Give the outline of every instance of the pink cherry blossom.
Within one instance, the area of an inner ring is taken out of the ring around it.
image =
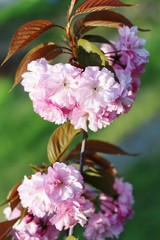
[[[72,124],[77,128],[82,128],[87,132],[87,120],[89,123],[88,125],[91,130],[96,131],[110,124],[110,123],[117,115],[114,110],[107,108],[111,105],[120,97],[121,93],[121,87],[119,83],[115,81],[113,73],[108,70],[109,69],[104,68],[101,70],[97,67],[86,67],[85,71],[79,76],[79,79],[77,93],[77,100],[78,104],[77,105],[70,114],[69,118]]]
[[[109,57],[111,65],[112,64],[115,70],[116,69],[122,69],[128,74],[132,74],[133,72],[139,75],[139,74],[143,74],[145,65],[148,61],[149,52],[144,48],[145,43],[146,45],[146,40],[137,36],[138,32],[138,27],[134,26],[130,28],[127,26],[123,26],[123,27],[119,29],[119,40],[116,42],[112,42],[112,45],[104,44],[103,44],[101,48],[104,53]],[[115,57],[117,60],[117,56],[119,56],[118,60],[113,61]]]
[[[51,224],[55,225],[56,228],[60,231],[63,229],[69,229],[70,227],[74,227],[78,222],[81,226],[84,226],[85,225],[87,221],[87,217],[88,217],[93,213],[94,207],[93,209],[93,204],[87,200],[83,197],[78,197],[80,198],[70,199],[62,202],[57,205],[57,209],[56,213],[50,220]]]
[[[104,214],[100,213],[95,213],[94,215],[93,213],[89,220],[85,230],[84,235],[87,239],[88,240],[104,240],[106,237],[110,237],[109,231],[110,227],[110,221],[106,218]]]
[[[21,210],[18,206],[12,210],[11,211],[11,207],[9,206],[7,207],[3,210],[3,214],[4,213],[6,219],[9,220],[15,219],[19,217],[20,217],[21,213]]]
[[[67,109],[59,107],[60,106],[54,105],[50,100],[46,100],[40,99],[33,102],[34,111],[46,120],[51,122],[55,122],[57,124],[62,124],[66,122],[67,121],[68,111]]]
[[[85,110],[82,106],[77,106],[70,112],[69,117],[68,115],[70,121],[73,126],[74,124],[75,129],[83,129],[87,132],[88,131],[87,124],[88,116],[88,112],[86,111]]]
[[[71,165],[67,165],[63,163],[56,162],[53,166],[48,168],[48,173],[46,176],[44,183],[44,188],[46,193],[49,198],[53,200],[58,202],[72,198],[74,198],[81,195],[83,190],[83,182],[82,177],[79,171],[77,171],[75,167]]]
[[[21,203],[24,208],[28,208],[28,211],[39,217],[43,217],[46,213],[47,212],[51,210],[52,203],[46,194],[44,190],[44,181],[45,175],[38,172],[31,176],[30,180],[26,177],[24,177],[24,179],[22,183],[18,188],[18,192],[20,197]]]
[[[116,102],[108,103],[108,105],[106,108],[100,107],[95,112],[95,109],[93,108],[87,108],[87,106],[82,107],[82,106],[75,108],[69,116],[69,118],[71,122],[75,127],[77,129],[81,128],[85,130],[86,131],[88,131],[88,128],[95,132],[99,129],[101,129],[109,125],[117,116],[117,111],[119,110],[119,106],[115,106]],[[88,125],[87,127],[87,123],[88,121]]]
[[[105,108],[98,108],[100,109],[96,112],[92,111],[89,111],[89,118],[88,116],[89,123],[89,127],[91,130],[96,132],[99,129],[101,129],[109,125],[110,125],[111,122],[117,117],[117,113],[114,108],[110,108],[111,105],[114,105],[114,103],[110,103],[112,104],[107,104],[109,105]]]
[[[122,178],[116,178],[114,184],[114,186],[113,186],[115,190],[116,190],[119,195],[119,199],[118,197],[119,202],[126,204],[132,205],[134,202],[133,196],[132,194],[133,188],[131,184],[127,182],[124,182]]]
[[[36,99],[40,99],[40,98],[44,99],[46,94],[45,95],[45,90],[43,87],[42,83],[43,79],[47,78],[47,76],[50,76],[50,71],[51,65],[49,65],[47,60],[43,58],[39,59],[40,60],[30,62],[27,66],[27,72],[23,73],[22,75],[22,79],[21,83],[23,86],[25,91],[30,93],[29,94],[30,98],[34,101]]]
[[[119,216],[122,218],[131,218],[133,215],[132,204],[133,206],[134,200],[132,193],[133,189],[132,190],[132,185],[126,182],[122,182],[124,181],[120,178],[116,178],[115,181],[114,185],[114,189],[118,192],[119,196],[116,202],[118,204],[119,208]]]
[[[138,27],[134,26],[130,28],[126,26],[119,29],[119,40],[116,42],[112,42],[112,44],[103,44],[101,48],[108,58],[110,63],[114,69],[117,77],[120,83],[122,91],[122,95],[116,100],[114,106],[117,107],[117,115],[122,114],[128,112],[132,105],[135,99],[138,90],[140,85],[140,75],[145,71],[145,66],[148,61],[149,52],[144,48],[146,42],[144,39],[137,37],[138,31]]]
[[[142,73],[144,71],[142,68],[140,69],[142,70],[138,71],[137,67],[142,67],[148,62],[148,58],[149,54],[147,50],[144,48],[142,47],[146,44],[146,40],[137,36],[138,30],[139,29],[135,26],[134,26],[130,28],[126,26],[123,27],[119,29],[119,31],[120,36],[119,41],[116,45],[117,49],[121,51],[122,56],[121,59],[122,64],[126,65],[126,70],[131,71],[131,73],[134,69],[134,71]]]
[[[114,74],[105,68],[100,70],[99,67],[86,67],[84,71],[69,64],[56,64],[52,66],[44,59],[31,62],[28,66],[28,71],[22,75],[22,84],[24,87],[25,91],[28,91],[33,102],[33,106],[36,113],[37,113],[46,120],[60,124],[64,123],[68,118],[76,128],[82,128],[87,131],[87,123],[89,120],[89,128],[94,131],[107,126],[117,115],[115,111],[111,107],[109,112],[108,106],[112,105],[120,96],[122,91],[121,86],[115,79]],[[30,80],[33,79],[33,82]]]
[[[54,85],[53,88],[55,91],[53,95],[53,89],[49,99],[53,102],[52,103],[62,107],[63,108],[71,109],[75,106],[76,100],[76,96],[77,84],[78,84],[77,80],[77,76],[81,73],[81,69],[74,67],[73,66],[69,64],[64,64],[60,63],[52,66],[52,80]],[[48,85],[46,80],[46,84],[45,89],[48,89]]]
[[[104,68],[101,70],[97,67],[92,67],[88,66],[90,67],[86,67],[84,72],[80,75],[80,79],[78,83],[77,95],[77,99],[78,103],[84,107],[89,109],[92,108],[96,110],[100,107],[106,107],[108,103],[112,102],[117,98],[119,97],[120,93],[120,86],[115,80],[113,73],[108,70],[108,69]]]
[[[69,64],[58,63],[54,65],[49,64],[48,61],[43,58],[32,62],[28,64],[27,70],[22,76],[22,80],[21,82],[24,87],[24,90],[28,92],[30,97],[33,102],[33,106],[36,113],[37,113],[46,120],[59,124],[64,123],[67,119],[68,113],[75,107],[76,103],[76,98],[77,80],[77,76],[81,73],[81,69],[75,67]]]
[[[96,212],[90,217],[84,233],[85,236],[88,240],[93,239],[104,239],[107,237],[111,238],[116,237],[117,239],[122,232],[127,219],[131,218],[133,215],[132,204],[133,206],[134,201],[132,193],[132,185],[126,182],[125,182],[120,178],[115,178],[115,180],[113,186],[114,190],[116,191],[118,195],[116,196],[112,196],[105,194],[101,192],[92,194],[92,198],[95,199],[94,198],[99,200],[98,212]]]
[[[51,225],[48,217],[46,216],[42,217],[44,218],[39,218],[34,216],[30,214],[31,215],[26,215],[20,223],[15,227],[12,235],[17,239],[24,239],[43,240],[47,240],[52,239],[54,240],[58,238],[59,232],[55,227],[56,226]]]
[[[35,237],[30,236],[28,233],[21,231],[17,231],[16,229],[13,233],[13,237],[14,235],[15,239],[20,240],[40,240],[40,238],[33,236]]]
[[[108,217],[112,216],[113,214],[118,212],[118,208],[115,204],[114,202],[114,198],[110,196],[103,193],[100,193],[99,200],[100,198],[100,207],[101,211],[105,213]]]

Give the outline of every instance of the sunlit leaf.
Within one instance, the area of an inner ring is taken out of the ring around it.
[[[75,238],[74,236],[67,236],[69,237],[65,238],[65,240],[79,240],[79,238]]]
[[[13,226],[18,220],[18,218],[8,221],[0,222],[0,240],[4,240],[3,239],[5,240],[7,235],[11,230]]]
[[[110,11],[108,11],[102,10],[104,11],[94,12],[89,14],[85,17],[83,21],[83,25],[89,27],[100,27],[98,26],[107,27],[118,28],[123,26],[124,25],[129,26],[127,27],[131,27],[133,26],[131,22],[125,17],[122,15],[118,13]]]
[[[83,60],[84,61],[86,60],[86,56],[82,56],[85,54],[85,51],[87,55],[88,53],[88,58],[89,58],[90,64],[87,65],[94,66],[92,65],[99,66],[105,66],[108,61],[107,57],[105,56],[101,50],[92,43],[85,39],[79,39],[77,43],[79,48],[78,60],[82,63],[84,64]],[[91,60],[89,57],[91,56]],[[83,50],[84,48],[84,52]]]
[[[44,58],[48,60],[48,61],[53,59],[59,55],[63,52],[62,48],[56,45],[55,43],[49,42],[50,43],[45,43],[41,44],[34,48],[29,51],[25,56],[19,65],[17,70],[16,72],[15,81],[13,86],[12,89],[22,80],[22,74],[27,71],[27,64],[34,60],[41,58]]]
[[[74,138],[77,134],[81,133],[82,130],[80,129],[75,129],[73,125],[72,125],[68,122],[67,122],[56,129],[52,135],[49,141],[47,149],[48,154],[48,158],[51,163],[55,163],[54,162],[59,160],[62,155],[68,147]]]
[[[129,7],[133,5],[122,3],[121,1],[117,0],[88,0],[84,2],[77,8],[75,15],[75,16],[81,14],[91,12],[105,10],[116,8],[127,7]]]
[[[35,21],[31,21],[23,25],[18,29],[14,35],[10,44],[9,49],[7,55],[2,64],[3,64],[15,53],[30,42],[44,32],[52,27],[56,26],[54,23],[48,20],[33,20]]]
[[[117,195],[116,191],[113,188],[114,181],[114,177],[111,175],[107,173],[103,170],[101,170],[89,169],[83,173],[84,179],[85,182],[98,189],[103,192],[103,193],[108,194],[112,196]]]

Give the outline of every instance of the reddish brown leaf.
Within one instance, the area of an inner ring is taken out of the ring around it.
[[[5,221],[0,223],[0,240],[5,240],[7,235],[10,231],[15,223],[17,222],[18,218],[8,221]]]
[[[96,27],[100,26],[107,27],[113,27],[118,28],[123,26],[124,25],[128,25],[126,26],[131,27],[133,26],[131,22],[126,18],[122,15],[118,13],[106,10],[101,11],[95,12],[94,12],[87,15],[84,19],[82,24],[87,27]]]
[[[81,36],[80,32],[83,26],[83,20],[85,19],[81,18],[79,19],[77,19],[74,24],[73,27],[74,35],[78,38]]]
[[[98,189],[103,192],[103,193],[108,194],[112,196],[116,196],[117,194],[117,193],[113,188],[114,180],[114,176],[111,175],[107,173],[102,169],[101,170],[90,168],[90,169],[84,172],[83,174],[85,182],[94,187]]]
[[[17,190],[21,183],[21,182],[17,184],[12,188],[7,197],[6,203],[9,202],[10,204],[11,209],[13,210],[20,202],[19,195]]]
[[[58,161],[68,147],[71,143],[75,136],[82,132],[82,130],[80,129],[75,129],[73,125],[68,122],[67,122],[56,129],[53,133],[49,141],[47,149],[48,154],[48,158],[51,163],[53,163],[56,161]]]
[[[73,9],[75,5],[78,1],[79,0],[71,0],[71,1],[68,11],[67,16],[69,20],[71,16],[71,15],[73,11]]]
[[[123,150],[119,147],[110,143],[102,141],[96,140],[88,140],[86,146],[86,152],[99,152],[108,154],[119,155],[124,155],[135,156],[138,154],[135,154],[129,153]],[[76,147],[76,151],[77,150],[79,151],[81,146],[79,143]]]
[[[21,182],[17,184],[12,188],[7,197],[7,201],[9,202],[13,200],[11,199],[13,199],[17,196],[18,192],[17,190],[18,188],[21,184]]]
[[[84,165],[87,166],[97,167],[95,166],[97,165],[108,173],[114,176],[117,176],[118,174],[117,170],[114,167],[107,159],[100,155],[95,152],[91,152],[87,151],[85,153]],[[69,161],[78,160],[80,156],[80,152],[75,149],[74,149],[65,157],[64,161]]]
[[[125,7],[129,7],[132,5],[123,3],[121,1],[117,0],[88,0],[86,1],[79,6],[76,11],[75,16],[81,14],[89,12],[92,12],[97,11],[110,9],[117,8]]]
[[[73,26],[74,34],[78,40],[83,34],[84,34],[89,31],[95,28],[96,27],[87,27],[83,25],[84,18],[79,18],[81,19],[77,19],[75,22]]]
[[[17,207],[20,203],[20,199],[18,194],[17,194],[14,199],[13,198],[10,202],[10,206],[12,210]]]
[[[10,203],[11,209],[13,209],[17,206],[20,201],[17,189],[21,183],[19,183],[13,187],[9,193],[6,200],[5,199],[5,203],[4,201],[0,206],[2,206],[8,203]]]
[[[117,176],[118,174],[117,170],[114,167],[107,159],[100,155],[96,153],[87,153],[86,152],[85,157],[92,161],[96,164],[98,165],[104,170],[108,173],[114,176]]]
[[[18,29],[14,35],[10,44],[9,49],[7,55],[2,64],[3,64],[15,53],[30,42],[44,32],[50,28],[56,26],[54,23],[48,20],[34,20],[23,25]]]
[[[51,60],[53,59],[63,52],[61,47],[58,47],[55,43],[49,42],[50,43],[45,43],[41,44],[34,48],[29,51],[25,56],[18,67],[17,71],[16,72],[15,81],[13,86],[11,90],[22,80],[22,74],[27,71],[27,64],[32,61],[41,58],[46,58],[47,60]]]

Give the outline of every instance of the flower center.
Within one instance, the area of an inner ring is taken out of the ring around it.
[[[53,183],[54,187],[58,187],[59,185],[63,185],[63,182],[58,179],[54,180]]]
[[[69,87],[69,82],[65,81],[64,81],[63,85],[65,88]]]
[[[94,86],[93,89],[94,92],[98,92],[99,88],[96,86]]]

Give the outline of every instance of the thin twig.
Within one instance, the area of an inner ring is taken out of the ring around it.
[[[83,167],[84,163],[85,151],[87,139],[88,136],[86,131],[83,130],[83,138],[81,146],[80,159],[80,173],[83,174]]]

